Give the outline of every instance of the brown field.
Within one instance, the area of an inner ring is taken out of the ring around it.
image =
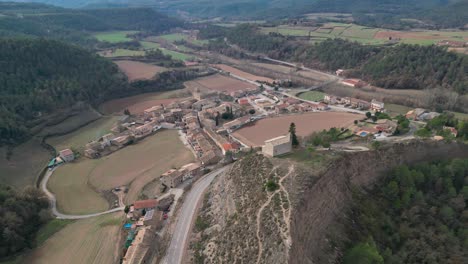
[[[249,88],[255,88],[256,86],[252,84],[245,82],[229,77],[218,74],[213,75],[206,77],[200,78],[193,81],[185,82],[186,86],[190,88],[199,88],[213,90],[223,92],[231,92],[243,90]]]
[[[291,67],[280,65],[265,63],[251,63],[256,66],[263,68],[282,73],[287,74],[291,74],[320,81],[326,81],[330,79],[330,77],[326,74],[321,74],[320,72],[316,71],[311,71],[299,70],[299,71]]]
[[[105,114],[120,113],[127,109],[132,113],[140,113],[149,108],[156,105],[164,104],[168,104],[181,99],[186,98],[191,96],[190,92],[185,89],[179,89],[181,90],[176,90],[164,92],[147,93],[108,101],[100,105],[100,111]]]
[[[157,66],[151,64],[139,62],[138,61],[120,60],[122,61],[115,61],[116,65],[117,64],[121,71],[123,71],[127,76],[129,80],[129,81],[149,79],[153,78],[156,73],[161,72],[166,70],[166,68]]]
[[[121,212],[93,218],[80,220],[68,225],[50,238],[40,247],[27,254],[21,261],[23,263],[46,264],[79,264],[83,263],[92,264],[110,264],[119,262],[117,258],[119,251],[119,237],[120,227],[123,221]]]
[[[234,136],[242,141],[247,145],[255,147],[263,145],[265,140],[277,137],[288,133],[289,127],[293,121],[296,125],[296,131],[298,136],[302,137],[307,136],[314,132],[335,127],[339,128],[351,125],[354,121],[363,117],[362,115],[342,112],[315,112],[296,115],[289,115],[264,119],[258,121],[252,125],[240,129],[234,133]]]
[[[229,72],[233,74],[252,81],[257,81],[262,82],[273,83],[274,81],[273,79],[265,77],[254,75],[240,70],[230,66],[223,64],[216,64],[215,67],[227,72]]]

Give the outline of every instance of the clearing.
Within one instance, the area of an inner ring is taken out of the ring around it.
[[[224,76],[220,74],[216,74],[210,76],[199,78],[195,80],[186,82],[185,85],[189,88],[198,88],[212,90],[222,92],[230,92],[239,91],[247,89],[252,89],[256,87],[256,85],[238,80],[230,77]]]
[[[86,264],[116,263],[119,252],[118,244],[120,228],[123,221],[121,212],[93,218],[80,220],[68,225],[50,238],[40,247],[35,249],[23,258],[23,263],[47,264],[60,264],[64,263],[71,264],[75,264],[88,263]]]
[[[146,52],[142,50],[137,50],[121,49],[119,48],[115,50],[108,50],[97,53],[104,57],[110,58],[125,57],[138,57],[145,56]]]
[[[156,73],[161,72],[166,70],[166,68],[146,63],[136,61],[124,60],[115,61],[121,71],[123,71],[130,81],[140,80],[144,80],[153,78]]]
[[[168,104],[181,99],[186,98],[191,96],[191,93],[186,89],[179,89],[177,90],[168,91],[164,92],[160,92],[146,93],[137,95],[108,101],[100,105],[99,110],[105,114],[110,114],[119,112],[123,112],[126,108],[132,113],[141,113],[145,110],[153,106],[163,104]]]
[[[247,145],[255,147],[262,146],[266,140],[287,134],[291,123],[295,123],[296,127],[296,132],[299,137],[309,136],[311,133],[334,127],[338,128],[347,127],[352,124],[354,120],[361,119],[363,115],[341,112],[316,112],[312,113],[308,113],[295,115],[288,115],[264,119],[260,120],[249,126],[245,126],[232,134]]]
[[[100,212],[108,209],[108,203],[98,192],[107,190],[124,185],[130,185],[129,191],[126,197],[126,202],[130,203],[137,199],[141,191],[146,184],[158,178],[164,172],[174,167],[179,167],[194,160],[193,153],[183,145],[176,130],[162,130],[154,135],[150,136],[135,144],[131,145],[102,158],[93,160],[84,157],[77,161],[60,167],[55,171],[48,184],[48,189],[56,195],[59,211],[71,214],[80,214]]]
[[[100,41],[114,43],[131,41],[133,39],[126,36],[138,33],[138,31],[112,31],[110,32],[102,32],[96,33],[95,32],[94,37]]]
[[[251,81],[265,82],[269,83],[273,83],[274,81],[273,79],[265,77],[254,75],[240,70],[230,66],[222,64],[217,64],[213,66],[227,72],[228,72],[241,77],[247,79]]]

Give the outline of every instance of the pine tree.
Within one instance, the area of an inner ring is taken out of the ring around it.
[[[291,123],[289,128],[289,132],[291,136],[292,144],[293,147],[297,147],[299,146],[299,142],[297,138],[296,132],[296,128],[295,123]]]

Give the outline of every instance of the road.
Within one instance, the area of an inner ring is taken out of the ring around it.
[[[48,170],[44,176],[44,177],[41,182],[40,185],[41,190],[46,194],[49,200],[51,207],[52,212],[54,216],[59,219],[82,219],[94,217],[124,210],[124,207],[120,207],[105,211],[97,213],[92,214],[80,215],[71,215],[60,213],[57,209],[56,203],[56,198],[54,194],[50,192],[47,188],[47,183],[53,173],[53,170]]]
[[[178,264],[182,263],[183,258],[191,229],[196,214],[198,202],[202,199],[203,194],[215,177],[220,174],[225,172],[230,166],[226,166],[208,174],[195,183],[185,198],[184,202],[179,213],[177,222],[175,228],[175,230],[165,256],[161,263],[166,264]]]

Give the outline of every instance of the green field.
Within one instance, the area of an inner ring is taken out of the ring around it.
[[[140,41],[140,43],[146,51],[147,50],[157,49],[161,47],[159,43],[152,42],[146,41]]]
[[[158,36],[172,43],[173,42],[177,41],[184,40],[188,41],[188,36],[184,34],[176,33],[174,34],[170,34]]]
[[[143,56],[145,55],[145,51],[139,50],[117,49],[110,54],[104,56],[109,57],[128,57],[139,56]]]
[[[187,60],[193,58],[193,56],[186,54],[162,48],[160,44],[153,42],[142,41],[141,43],[144,48],[144,49],[149,50],[160,49],[163,54],[171,56],[173,59],[180,60]],[[181,45],[177,47],[179,48],[178,49],[182,51],[189,52],[193,50]]]
[[[405,115],[406,113],[414,108],[409,107],[401,105],[395,104],[385,103],[385,108],[389,114],[394,115]]]
[[[379,28],[371,28],[353,24],[341,23],[327,23],[318,28],[314,27],[305,27],[282,25],[275,27],[263,27],[261,32],[268,33],[273,32],[288,36],[296,36],[301,37],[310,36],[310,40],[313,42],[320,42],[328,38],[340,38],[361,43],[361,44],[378,45],[388,42],[386,37],[376,38],[376,33],[395,34],[395,38],[399,38],[400,43],[427,45],[435,44],[441,40],[464,41],[468,41],[468,32],[464,31],[421,31],[417,32],[399,31],[390,31]]]
[[[299,98],[310,101],[321,101],[324,99],[325,93],[317,91],[307,91],[309,92],[302,93],[298,96]]]
[[[130,41],[133,40],[126,35],[138,33],[137,32],[139,31],[113,31],[111,32],[102,32],[96,33],[95,32],[94,37],[100,41],[105,42],[115,43],[122,42]]]
[[[162,48],[160,50],[164,53],[162,54],[168,55],[172,57],[172,59],[181,60],[188,60],[194,57],[194,56],[189,55],[182,53],[170,50]]]

